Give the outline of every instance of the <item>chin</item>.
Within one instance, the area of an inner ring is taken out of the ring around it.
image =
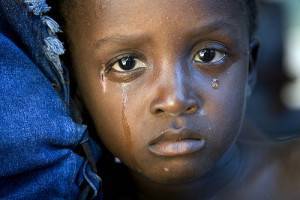
[[[193,174],[175,175],[177,174],[164,174],[166,175],[162,175],[156,179],[151,181],[161,184],[170,185],[185,184],[194,181],[201,177],[196,176]]]
[[[196,160],[192,160],[184,158],[185,159],[176,159],[162,163],[160,163],[155,166],[147,166],[146,170],[142,170],[144,171],[140,172],[144,177],[153,182],[159,183],[162,184],[182,184],[190,182],[197,180],[206,174],[209,170],[213,164],[212,162],[203,162],[203,159]]]

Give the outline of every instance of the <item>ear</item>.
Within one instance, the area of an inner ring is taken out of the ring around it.
[[[252,41],[251,39],[250,46],[249,58],[248,79],[247,90],[246,92],[247,96],[250,96],[254,88],[256,82],[257,76],[257,72],[256,65],[259,49],[259,42],[257,39],[253,39]]]

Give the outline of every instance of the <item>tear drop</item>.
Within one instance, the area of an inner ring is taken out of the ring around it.
[[[211,83],[212,88],[214,89],[218,89],[220,85],[220,84],[219,80],[214,78]]]

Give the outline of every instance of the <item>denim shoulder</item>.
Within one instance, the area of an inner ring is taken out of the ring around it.
[[[75,123],[72,120],[68,115],[64,104],[53,89],[51,85],[38,69],[22,51],[17,47],[4,35],[0,34],[0,134],[0,199],[77,199],[80,192],[80,185],[84,182],[91,183],[96,192],[100,189],[100,179],[90,168],[84,158],[74,153],[76,147],[82,142],[86,142],[86,127]]]
[[[42,16],[40,22],[18,22],[20,15],[24,15],[24,20],[31,18],[38,19],[36,17],[20,11],[19,1],[9,0],[0,0],[0,131],[0,199],[77,199],[101,199],[101,180],[94,171],[87,157],[92,157],[93,155],[84,155],[77,153],[78,149],[83,146],[88,146],[95,155],[96,160],[100,151],[95,143],[89,138],[86,126],[74,122],[70,116],[69,111],[67,86],[61,76],[65,76],[64,69],[56,69],[62,67],[57,59],[61,49],[55,38],[48,29],[44,29],[46,36],[40,41],[33,36],[43,37],[43,27],[39,24],[50,23],[49,27],[55,28],[50,18]],[[42,5],[27,4],[35,7],[34,13],[47,8]],[[35,30],[41,28],[41,34],[30,34],[28,30]],[[61,87],[61,94],[53,89],[53,83]],[[15,35],[10,35],[11,31],[5,30],[9,27]],[[50,55],[41,55],[42,50]],[[9,24],[2,19],[10,19]],[[49,40],[48,47],[53,49],[45,49]],[[42,1],[32,1],[33,3]]]
[[[67,113],[65,104],[61,100],[54,90],[49,82],[27,56],[4,35],[0,34],[0,135],[0,199],[77,199],[80,194],[80,186],[85,182],[89,183],[95,191],[95,198],[100,187],[100,179],[92,170],[85,159],[74,152],[80,143],[87,142],[86,127],[82,125],[74,123]]]

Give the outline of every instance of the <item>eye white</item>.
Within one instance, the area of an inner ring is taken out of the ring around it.
[[[128,62],[132,62],[128,65],[127,66],[124,59],[128,58],[129,57],[125,57],[118,60],[118,61],[113,64],[111,68],[115,70],[116,71],[120,72],[124,72],[133,71],[140,68],[145,68],[147,67],[145,63],[139,59],[137,58],[132,57],[130,61]]]
[[[219,50],[213,49],[202,49],[195,55],[194,60],[196,63],[205,64],[216,64],[220,62],[225,58],[226,54],[225,52]]]

